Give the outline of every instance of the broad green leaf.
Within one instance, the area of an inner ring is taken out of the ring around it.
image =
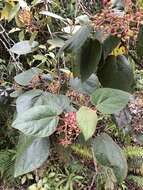
[[[49,93],[44,93],[43,91],[36,89],[38,90],[31,90],[26,92],[18,97],[16,101],[16,105],[17,113],[20,114],[24,112],[32,107],[35,107],[41,105],[46,105],[52,108],[53,107],[57,108],[56,109],[61,111],[61,112],[65,111],[66,112],[75,111],[75,110],[72,106],[70,101],[67,96],[61,95],[57,95]]]
[[[78,126],[83,134],[86,141],[87,140],[90,138],[91,138],[95,131],[97,123],[98,118],[97,117],[96,111],[92,110],[87,107],[83,107],[85,106],[81,107],[77,113],[76,114]]]
[[[136,48],[137,54],[141,59],[143,55],[143,25],[141,25],[139,31],[138,35],[137,40]]]
[[[66,41],[64,46],[60,49],[59,53],[60,55],[63,51],[67,50],[66,51],[77,53],[77,52],[83,45],[90,35],[90,34],[92,30],[92,28],[90,26],[86,25],[84,26],[82,26],[70,39]]]
[[[15,163],[15,167],[14,176],[17,177],[30,172],[40,167],[47,159],[50,153],[49,148],[50,150],[50,146],[49,141],[47,138],[35,138],[37,139],[33,139],[33,141],[27,146],[25,148],[21,154],[17,155],[16,161]],[[29,137],[23,137],[25,138],[21,138],[21,140],[19,144],[19,149],[23,148],[23,142],[24,144],[26,139],[28,140]]]
[[[32,68],[19,74],[14,77],[15,81],[20,85],[25,86],[29,85],[29,83],[33,78],[35,76],[43,72],[42,71],[42,70],[38,68],[34,67],[32,67]]]
[[[104,40],[103,45],[103,51],[104,59],[106,59],[109,54],[115,49],[118,44],[119,44],[120,40],[118,37],[111,35],[110,35]]]
[[[89,95],[95,91],[99,86],[99,82],[97,76],[94,74],[93,74],[84,82],[82,82],[81,79],[77,78],[79,77],[73,78],[71,78],[70,81],[70,86],[74,89],[81,93],[87,94]]]
[[[57,108],[63,112],[63,111],[68,112],[75,111],[75,109],[71,106],[71,102],[70,102],[69,98],[64,95],[57,95],[49,93],[44,93],[43,95],[38,98],[34,105],[34,106],[41,105],[48,105],[48,106]]]
[[[53,134],[55,131],[58,124],[59,119],[58,115],[60,115],[61,114],[63,110],[62,110],[57,107],[52,107],[48,105],[41,105],[39,106],[35,106],[27,110],[21,114],[19,114],[14,122],[13,121],[12,127],[17,129],[19,130],[26,135],[38,137],[47,137]]]
[[[117,113],[124,108],[127,104],[131,95],[128,93],[124,91],[115,89],[107,88],[102,88],[98,89],[93,93],[91,97],[93,104],[95,104],[97,109],[101,112],[105,114],[110,114]]]
[[[127,161],[125,156],[122,151],[122,150],[112,139],[112,138],[105,133],[104,133],[99,136],[96,137],[93,141],[92,146],[94,154],[96,158],[99,163],[105,166],[111,167],[113,170],[118,182],[120,183],[126,178],[127,174]]]
[[[131,125],[132,117],[130,112],[128,108],[126,107],[123,109],[118,113],[113,115],[112,114],[112,118],[117,127],[121,128],[121,130],[122,128],[124,132],[128,133],[131,129]]]
[[[16,147],[16,157],[22,156],[21,155],[32,143],[35,138],[36,140],[36,138],[31,136],[27,136],[23,134],[20,134],[19,137],[18,143]]]
[[[16,101],[16,105],[17,113],[20,114],[32,107],[33,107],[34,104],[38,98],[39,97],[42,95],[43,91],[42,90],[38,90],[38,89],[36,90],[31,90],[26,92],[18,97]]]
[[[33,42],[31,45],[29,40],[24,40],[26,41],[17,42],[19,43],[13,44],[15,45],[11,48],[10,49],[11,52],[16,54],[21,55],[27,54],[33,52],[38,45],[38,42],[37,41],[33,41]]]
[[[81,48],[79,52],[77,52],[77,59],[80,69],[81,80],[84,81],[90,77],[90,75],[96,72],[98,64],[101,58],[102,50],[102,46],[100,42],[96,39],[91,39],[91,38],[87,40]]]
[[[107,87],[112,88],[123,90],[129,92],[130,92],[133,90],[134,80],[134,76],[132,68],[129,62],[125,56],[124,55],[120,55],[116,57],[114,56],[108,56],[108,57],[105,62],[102,68],[98,70],[97,75],[103,87]]]

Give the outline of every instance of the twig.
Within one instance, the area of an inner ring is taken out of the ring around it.
[[[3,45],[7,51],[10,55],[15,64],[14,63],[14,67],[16,65],[15,69],[16,68],[17,71],[17,68],[22,71],[23,70],[21,66],[19,64],[19,60],[18,62],[19,57],[20,56],[16,57],[15,56],[12,52],[10,52],[9,48],[11,48],[11,44],[9,43],[7,39],[8,38],[9,39],[11,39],[8,35],[9,34],[6,35],[7,37],[7,38],[5,37],[4,32],[6,34],[5,30],[3,29],[5,28],[1,27],[1,24],[0,26],[3,30],[3,34],[2,32],[0,33],[5,41],[3,41],[0,37],[0,41]],[[12,41],[14,40],[10,40]]]
[[[79,5],[82,10],[85,14],[91,18],[95,18],[87,11],[87,9],[80,1]]]
[[[75,10],[75,14],[74,15],[76,19],[78,11],[78,10],[81,0],[76,0]]]
[[[93,157],[93,161],[95,170],[95,173],[96,173],[98,169],[97,170],[97,166],[96,159],[94,153],[93,148],[91,148]],[[93,176],[91,184],[89,188],[89,190],[91,190],[94,184],[96,178],[96,174]]]
[[[89,190],[91,190],[94,184],[96,177],[96,175],[94,175],[92,179],[91,186],[90,184]]]

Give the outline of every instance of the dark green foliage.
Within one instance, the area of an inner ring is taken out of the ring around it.
[[[84,25],[86,26],[82,26],[70,39],[66,41],[64,46],[60,49],[59,54],[60,54],[64,51],[77,53],[78,49],[79,51],[80,49],[84,44],[91,34],[92,28],[88,25]]]
[[[102,113],[106,114],[110,114],[117,113],[125,107],[129,101],[129,99],[131,95],[128,93],[124,91],[116,89],[106,88],[100,88],[96,90],[92,94],[91,99],[93,104],[96,105],[96,109],[100,111]]]
[[[127,162],[125,156],[122,151],[122,150],[112,139],[112,138],[105,133],[104,133],[99,136],[98,136],[93,140],[93,144],[92,146],[94,154],[99,164],[112,168],[117,179],[118,183],[120,183],[126,178],[127,174]]]
[[[70,86],[77,91],[81,93],[89,95],[95,91],[95,89],[99,88],[100,85],[97,77],[95,74],[93,74],[84,82],[82,82],[81,79],[77,78],[79,77],[73,78],[71,78],[70,81]]]
[[[1,130],[2,146],[3,151],[0,152],[0,170],[1,178],[10,178],[12,173],[16,177],[23,175],[36,170],[36,180],[37,178],[37,170],[50,157],[50,152],[54,153],[54,159],[58,155],[57,162],[65,161],[63,166],[57,167],[53,165],[54,170],[48,170],[45,183],[42,181],[45,188],[53,190],[64,190],[83,189],[84,185],[84,175],[88,176],[89,179],[96,175],[97,190],[113,190],[115,185],[123,182],[127,175],[127,160],[120,147],[105,133],[101,134],[105,126],[98,127],[97,121],[104,119],[107,115],[117,113],[126,106],[129,100],[134,80],[132,69],[127,57],[120,55],[116,57],[110,55],[113,51],[122,40],[117,37],[98,30],[100,27],[96,28],[94,20],[95,18],[91,13],[102,7],[103,2],[99,0],[81,1],[70,0],[42,1],[32,0],[34,1],[8,1],[0,3],[0,7],[7,6],[2,20],[0,34],[2,46],[0,54],[2,54],[0,72],[0,102],[3,107],[0,106],[0,116],[2,115],[1,110],[7,109],[5,105],[12,105],[12,115],[16,111],[12,125],[14,133],[10,133],[11,122],[6,114],[4,119],[0,117]],[[136,155],[128,157],[129,170],[137,174],[142,174],[142,164],[143,156]],[[7,88],[2,88],[7,83],[17,94],[17,100],[13,99],[5,102],[5,95],[7,95]],[[137,44],[137,52],[140,58],[143,54],[140,50],[142,47],[142,31],[140,31]],[[74,163],[75,159],[79,159],[83,163],[92,163],[85,170]],[[70,86],[69,82],[71,77],[75,83],[73,76],[76,73],[79,78],[77,85]],[[102,31],[102,19],[104,12],[99,19]],[[118,139],[121,135],[116,131],[116,135],[112,135]],[[78,142],[82,134],[84,138],[83,142]],[[50,168],[49,162],[46,162],[46,167]],[[17,146],[17,137],[17,133],[19,136],[19,141]],[[84,189],[93,189],[87,185]],[[107,87],[105,88],[95,89],[98,87]],[[70,167],[65,166],[70,162]],[[98,77],[100,81],[97,86]],[[92,102],[89,100],[92,95]],[[90,176],[87,175],[90,169]],[[77,89],[80,93],[73,90]],[[101,113],[106,115],[100,116]],[[119,6],[113,5],[115,8]],[[65,135],[65,139],[61,138]],[[92,145],[90,140],[93,140]],[[55,43],[48,43],[51,41]]]
[[[137,40],[136,48],[137,54],[141,59],[143,55],[143,25],[141,25],[139,31],[138,35]]]
[[[103,53],[104,61],[108,56],[110,53],[111,55],[111,52],[115,49],[113,48],[117,48],[116,47],[119,43],[120,42],[120,38],[117,37],[112,35],[110,35],[104,40],[103,45]]]
[[[99,62],[101,58],[102,48],[102,47],[100,43],[97,39],[90,39],[92,38],[88,39],[85,43],[81,48],[81,49],[78,54],[77,57],[78,64],[80,65],[80,70],[81,80],[84,81],[89,78],[91,74],[96,72],[98,65]]]
[[[102,50],[102,46],[100,42],[96,39],[91,38],[91,33],[92,29],[91,26],[82,26],[81,29],[78,30],[74,36],[70,38],[61,49],[59,53],[61,54],[64,51],[68,51],[73,53],[75,57],[75,62],[74,64],[75,66],[80,68],[79,70],[82,82],[89,78],[91,74],[96,72],[98,64],[101,58]]]
[[[122,55],[120,55],[116,57],[111,55],[112,56],[108,56],[104,64],[104,65],[101,70],[98,70],[97,74],[101,83],[103,87],[107,87],[112,88],[123,90],[129,92],[131,92],[133,88],[134,81],[134,77],[133,73],[132,68],[126,57]]]

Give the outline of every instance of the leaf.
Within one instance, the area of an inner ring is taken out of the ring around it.
[[[42,70],[38,68],[34,67],[32,67],[32,68],[19,74],[14,77],[15,81],[20,85],[22,86],[26,86],[30,84],[29,83],[33,78],[35,76],[43,72],[42,71]]]
[[[49,155],[49,152],[50,146],[49,142],[47,138],[35,138],[32,143],[27,147],[25,149],[21,154],[17,156],[16,160],[15,165],[14,177],[17,177],[30,172],[40,167],[47,159]],[[22,145],[23,143],[23,139],[22,137],[19,145],[19,149],[20,148],[20,144]]]
[[[71,102],[70,102],[69,98],[64,95],[57,95],[49,93],[44,93],[46,94],[42,94],[44,95],[42,96],[35,102],[34,106],[41,105],[47,105],[51,107],[56,107],[60,110],[62,111],[60,112],[68,112],[75,111],[75,109],[71,106]]]
[[[132,129],[130,129],[132,118],[131,114],[128,108],[126,107],[118,113],[113,115],[112,117],[114,122],[116,123],[116,126],[126,131],[126,132],[130,132],[128,131]]]
[[[124,55],[120,55],[116,57],[114,56],[108,56],[108,57],[105,62],[103,67],[97,71],[97,75],[99,79],[99,80],[103,87],[107,87],[112,88],[123,90],[129,92],[131,92],[133,89],[134,81],[134,77],[133,70],[129,62],[125,56]]]
[[[70,39],[66,41],[64,46],[60,49],[59,54],[60,55],[62,55],[60,54],[64,52],[62,51],[67,51],[76,53],[83,45],[88,38],[92,29],[90,26],[86,25],[84,26],[82,26]]]
[[[56,14],[48,11],[41,11],[40,14],[41,14],[52,17],[56,19],[58,19],[62,21],[67,20],[65,19],[59,15]]]
[[[18,0],[19,4],[22,9],[29,9],[28,4],[27,6],[26,0]]]
[[[93,93],[91,97],[93,104],[95,104],[97,109],[101,112],[105,114],[111,114],[116,113],[123,109],[127,104],[131,95],[128,93],[127,92],[115,89],[107,88],[102,88],[98,89]]]
[[[143,55],[143,25],[141,25],[139,30],[137,39],[136,48],[137,54],[141,59]]]
[[[81,25],[89,24],[90,22],[90,21],[89,17],[85,14],[83,15],[81,15],[75,18],[75,24],[79,23]]]
[[[143,146],[143,134],[142,133],[135,136],[136,140],[138,143],[139,144]]]
[[[31,4],[34,6],[40,3],[43,3],[43,0],[33,0]]]
[[[126,178],[127,174],[127,163],[126,158],[122,151],[122,150],[112,139],[112,138],[105,133],[104,133],[99,136],[98,136],[94,139],[92,144],[93,152],[96,158],[99,163],[105,166],[111,167],[112,168],[117,179],[118,183],[120,183]]]
[[[21,134],[19,135],[19,139],[16,149],[16,157],[22,156],[21,155],[32,143],[35,138],[36,137],[29,136],[23,135],[25,134]]]
[[[25,36],[24,31],[23,29],[22,31],[20,31],[18,35],[19,41],[23,41]]]
[[[31,45],[29,40],[24,40],[26,41],[17,42],[19,43],[13,44],[15,45],[11,48],[10,49],[11,52],[19,55],[24,55],[32,52],[36,49],[33,48],[36,48],[38,46],[38,42],[37,41],[33,41],[33,42]]]
[[[26,181],[27,180],[26,176],[23,176],[21,180],[21,184],[23,185]]]
[[[21,114],[29,113],[29,109],[33,107],[33,110],[40,108],[39,106],[48,106],[48,108],[52,111],[57,111],[57,115],[56,113],[54,117],[53,115],[53,121],[49,114],[49,120],[47,120],[47,124],[45,119],[45,128],[48,124],[49,128],[52,124],[54,125],[54,120],[55,122],[57,121],[58,123],[58,118],[57,116],[60,111],[61,114],[64,110],[64,112],[75,111],[75,109],[71,106],[71,102],[70,101],[66,96],[62,95],[57,95],[49,93],[44,93],[43,91],[36,89],[38,90],[33,90],[26,92],[17,98],[16,103],[17,114],[18,112],[17,118],[21,117]],[[44,122],[40,121],[36,124],[40,127],[40,126],[42,122],[44,126]],[[18,127],[22,126],[27,124],[22,123],[22,120],[20,126],[18,123]],[[54,126],[53,127],[53,131],[54,131],[57,125],[56,123],[54,128]],[[41,113],[41,112],[39,109],[39,117]],[[41,134],[44,129],[43,130],[41,126]],[[29,120],[29,125],[31,126],[30,122]],[[23,132],[24,132],[25,129],[22,129]],[[34,122],[33,120],[33,123],[36,123],[36,121]],[[31,128],[28,129],[32,130]],[[21,129],[17,128],[20,130],[21,130]],[[52,126],[51,129],[52,131]],[[24,120],[23,122],[25,122]],[[45,130],[47,130],[46,128]],[[38,118],[38,115],[37,116]],[[34,125],[33,126],[34,128]],[[35,127],[36,129],[36,126]],[[37,129],[38,131],[38,128]]]
[[[73,78],[71,78],[70,81],[70,86],[74,89],[81,93],[87,94],[89,95],[95,91],[95,89],[99,87],[99,82],[97,76],[94,74],[93,74],[84,82],[82,82],[81,79],[77,78],[79,77]]]
[[[117,37],[112,35],[110,35],[104,40],[103,45],[103,49],[104,59],[106,59],[109,54],[114,50],[119,43],[120,42],[120,38]]]
[[[38,137],[47,137],[53,134],[55,131],[58,124],[59,119],[58,114],[59,116],[62,112],[62,110],[57,107],[52,107],[48,105],[42,105],[38,106],[35,106],[27,110],[21,114],[19,114],[14,122],[13,121],[12,127],[17,129],[19,130],[26,135]]]
[[[96,127],[98,118],[97,117],[96,111],[94,111],[90,109],[87,107],[83,107],[85,106],[81,107],[77,113],[76,114],[78,126],[83,134],[85,139],[86,140],[87,140],[92,137],[93,133],[94,134]]]
[[[39,32],[36,31],[32,32],[29,42],[31,47],[31,45],[32,45],[38,33]]]
[[[6,3],[5,6],[1,12],[1,19],[3,19],[8,20],[10,11],[11,11],[12,7],[13,6],[8,3]]]
[[[113,8],[121,10],[124,9],[126,4],[125,5],[125,1],[121,0],[111,0],[112,9]]]
[[[88,39],[81,48],[82,49],[78,52],[77,53],[77,57],[78,63],[76,63],[80,65],[80,70],[81,80],[84,81],[90,77],[90,75],[94,73],[95,72],[96,72],[98,64],[101,58],[102,50],[102,46],[98,40],[96,39]]]
[[[41,96],[43,92],[44,91],[40,90],[36,89],[38,90],[31,90],[26,92],[18,97],[16,101],[16,105],[17,113],[20,114],[32,107],[33,107],[34,103],[36,102],[37,98]]]
[[[51,50],[57,48],[57,47],[60,48],[64,45],[64,40],[63,40],[60,38],[53,38],[55,39],[51,39],[47,41],[51,46],[50,46],[49,50]]]
[[[18,12],[20,8],[20,6],[18,2],[10,11],[8,18],[8,22],[9,22],[15,17]]]

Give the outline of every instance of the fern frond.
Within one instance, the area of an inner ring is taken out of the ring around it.
[[[8,181],[11,181],[12,177],[13,179],[13,174],[14,162],[15,152],[12,150],[1,150],[0,153],[0,172],[1,178],[3,178]]]
[[[92,160],[93,158],[92,152],[88,146],[80,144],[73,144],[72,143],[71,148],[74,152],[76,154],[85,159],[87,159]]]
[[[143,157],[143,148],[138,146],[129,146],[124,148],[124,153],[125,153],[127,157]]]
[[[124,153],[126,154],[128,165],[128,170],[134,173],[135,174],[143,176],[143,148],[138,146],[129,146],[125,148],[124,149]]]
[[[113,169],[105,166],[100,166],[100,172],[99,170],[96,176],[96,184],[97,190],[103,190],[101,189],[108,190],[114,190],[114,187],[117,181],[117,180],[113,171]]]
[[[135,174],[143,176],[143,157],[131,157],[133,158],[128,158],[127,162],[128,160],[128,170],[134,173]]]
[[[139,176],[129,175],[128,178],[128,180],[132,181],[134,183],[139,187],[137,188],[143,188],[143,177]]]

